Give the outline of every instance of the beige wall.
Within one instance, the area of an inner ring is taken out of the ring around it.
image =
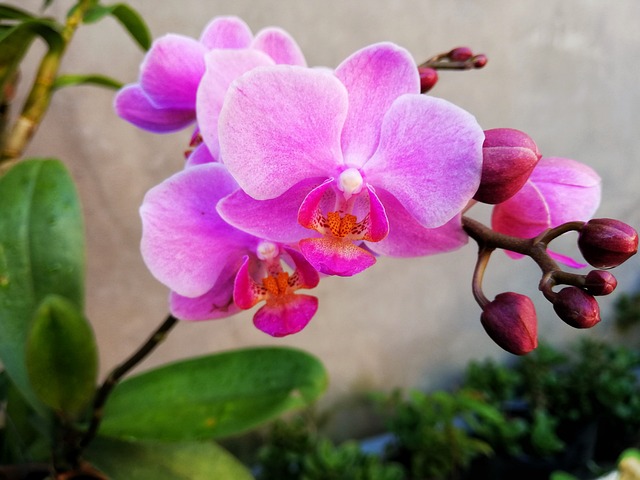
[[[573,157],[595,167],[602,174],[604,195],[599,215],[618,217],[639,226],[638,130],[640,126],[640,29],[640,3],[636,0],[527,0],[523,1],[423,0],[281,0],[268,2],[252,0],[185,0],[179,1],[135,0],[128,2],[145,16],[154,36],[175,32],[197,37],[208,20],[217,14],[238,14],[255,30],[274,24],[289,30],[304,50],[310,65],[334,66],[359,47],[386,39],[407,47],[418,60],[464,44],[490,57],[486,70],[473,72],[444,72],[433,94],[453,101],[474,113],[484,128],[511,126],[529,132],[545,155]],[[385,259],[355,279],[324,279],[316,292],[320,299],[320,311],[304,332],[285,339],[272,339],[253,328],[250,313],[220,321],[180,325],[163,346],[144,364],[145,368],[173,359],[247,345],[293,345],[314,353],[326,364],[331,377],[330,402],[361,390],[399,386],[437,387],[452,379],[470,358],[504,355],[483,332],[469,286],[476,248],[471,244],[456,254],[411,260]],[[87,87],[61,91],[28,154],[59,157],[68,163],[79,186],[87,221],[88,248],[88,313],[99,338],[103,371],[109,369],[132,350],[165,315],[167,290],[150,276],[138,255],[140,225],[137,210],[145,191],[181,167],[188,134],[158,136],[140,131],[118,119],[111,110],[112,92]],[[127,82],[135,81],[142,54],[112,20],[81,29],[63,65],[66,72],[103,72]],[[498,253],[487,276],[487,294],[491,296],[508,289],[533,295],[538,306],[541,337],[558,342],[581,335],[554,318],[549,306],[537,292],[537,270],[526,260],[514,263]],[[618,270],[624,288],[630,289],[637,280],[638,259]],[[58,0],[50,10],[57,15],[64,12],[70,2]],[[30,0],[13,3],[36,7],[42,0]],[[600,324],[595,333],[607,334],[608,326]]]

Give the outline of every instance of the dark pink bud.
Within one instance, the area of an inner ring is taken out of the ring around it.
[[[617,280],[614,275],[607,271],[599,270],[592,270],[586,275],[584,287],[590,295],[599,296],[607,295],[613,292],[617,286]]]
[[[432,68],[428,67],[419,67],[418,70],[420,79],[420,83],[421,93],[426,93],[434,87],[438,80],[438,74],[436,70]]]
[[[486,332],[493,341],[508,352],[517,355],[522,355],[528,353],[536,348],[538,343],[537,336],[537,318],[534,305],[529,297],[512,292],[506,292],[496,296],[494,300],[486,305],[481,316],[481,322]]]
[[[467,47],[459,47],[451,50],[448,54],[449,59],[452,61],[461,62],[465,62],[473,57],[473,53],[471,49]]]
[[[485,139],[483,145],[483,161],[481,181],[480,186],[473,199],[484,203],[493,204],[502,203],[517,193],[524,185],[541,157],[534,141],[526,134],[518,130],[506,128],[499,128],[485,131]]]
[[[483,54],[477,54],[473,59],[473,67],[479,69],[479,68],[483,68],[487,64],[488,60],[487,56]]]
[[[559,293],[557,293],[553,302],[553,307],[557,315],[567,324],[575,328],[590,328],[600,322],[600,317],[599,306],[595,298],[584,290],[574,286],[564,287]]]
[[[618,220],[606,218],[589,220],[581,229],[578,240],[579,249],[587,262],[596,268],[607,269],[618,266],[637,253],[638,245],[638,233],[630,226]]]

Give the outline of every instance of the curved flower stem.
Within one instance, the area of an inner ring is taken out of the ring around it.
[[[49,45],[49,49],[41,61],[32,86],[21,113],[15,122],[3,143],[0,153],[0,172],[9,168],[23,153],[43,118],[50,104],[55,80],[65,51],[88,9],[94,4],[94,0],[80,0],[68,17],[64,26],[60,33],[61,41]]]
[[[494,249],[492,248],[480,247],[472,281],[472,293],[477,303],[483,308],[491,301],[484,295],[482,288],[482,280],[491,255]]]
[[[79,456],[82,452],[91,442],[96,436],[102,420],[104,411],[104,406],[110,394],[121,379],[151,353],[167,336],[179,320],[170,314],[140,348],[135,352],[125,361],[112,370],[103,383],[98,389],[94,398],[91,421],[89,427],[80,440],[78,447],[77,455]]]
[[[474,219],[463,215],[462,220],[463,227],[470,237],[478,243],[480,251],[473,282],[474,296],[480,305],[485,306],[487,299],[482,293],[480,284],[482,279],[482,274],[488,261],[487,251],[491,251],[497,248],[508,250],[528,256],[537,264],[543,273],[540,283],[540,289],[547,298],[553,295],[551,288],[557,284],[565,284],[579,286],[583,286],[585,281],[584,276],[563,271],[547,252],[547,245],[554,239],[567,232],[580,230],[585,222],[568,222],[557,227],[546,230],[534,238],[524,239],[503,234],[495,231]]]

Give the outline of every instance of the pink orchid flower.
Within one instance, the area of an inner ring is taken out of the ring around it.
[[[495,206],[492,215],[492,226],[498,232],[522,238],[533,238],[545,230],[570,221],[586,221],[591,218],[599,206],[601,194],[601,180],[597,173],[590,167],[574,160],[555,157],[542,157],[528,180],[520,191],[506,201]],[[550,255],[558,261],[575,268],[580,268],[584,265],[567,256],[549,251]],[[523,255],[507,251],[506,253],[513,258],[521,258]]]
[[[273,336],[282,336],[298,332],[305,327],[317,310],[318,302],[314,296],[295,294],[298,289],[316,287],[320,277],[299,252],[289,247],[255,237],[228,225],[217,213],[215,207],[218,200],[239,187],[223,165],[216,162],[192,167],[176,174],[147,192],[140,210],[143,226],[141,248],[143,259],[153,275],[172,290],[170,297],[171,313],[182,320],[201,320],[223,318],[252,307],[263,300],[265,304],[254,314],[254,324],[261,330]]]
[[[278,63],[298,65],[305,65],[305,60],[297,44],[285,31],[272,27],[261,30],[254,38],[247,24],[237,17],[228,16],[214,18],[204,30],[199,40],[176,34],[168,34],[156,40],[142,62],[139,81],[120,90],[115,99],[115,108],[118,115],[140,128],[156,133],[163,133],[181,130],[196,121],[196,99],[198,87],[207,68],[215,69],[224,82],[229,82],[238,75],[258,64],[271,64]],[[220,98],[211,105],[222,102]],[[218,92],[222,97],[225,92]]]
[[[404,256],[423,255],[457,248],[467,242],[458,215],[478,188],[481,171],[483,132],[472,115],[449,102],[420,94],[420,81],[416,65],[407,51],[391,43],[381,43],[360,50],[344,61],[334,72],[290,66],[276,66],[256,68],[237,79],[229,89],[219,117],[219,141],[221,158],[242,189],[220,202],[218,211],[228,222],[259,237],[267,234],[276,241],[299,241],[300,250],[311,264],[322,273],[345,276],[356,274],[376,263],[374,253]],[[213,129],[206,118],[199,118],[202,129]]]

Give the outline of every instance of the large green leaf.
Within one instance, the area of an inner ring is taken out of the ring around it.
[[[33,17],[30,13],[26,11],[4,3],[0,3],[0,19],[17,20],[23,20],[28,19]]]
[[[304,352],[288,348],[252,348],[187,360],[165,366],[128,379],[118,386],[106,404],[101,434],[118,438],[174,441],[221,437],[245,431],[290,409],[305,406],[316,400],[326,387],[327,377],[322,364],[314,357]]]
[[[96,22],[110,15],[116,18],[143,50],[149,50],[152,40],[150,32],[144,20],[138,12],[127,4],[121,3],[107,6],[103,5],[97,5],[87,11],[84,17],[84,23],[91,23]]]
[[[95,389],[98,371],[98,355],[93,330],[83,315],[73,303],[58,295],[50,295],[44,299],[36,312],[27,342],[26,355],[26,364],[32,387],[42,402],[68,418],[74,419],[92,399]]]
[[[25,348],[27,337],[36,308],[48,294],[57,294],[72,302],[79,310],[83,308],[84,256],[84,242],[82,218],[77,193],[73,182],[63,164],[56,160],[46,159],[31,159],[17,164],[0,179],[0,358],[9,376],[25,397],[36,408],[41,407],[28,381],[25,360]]]
[[[240,480],[249,480],[253,478],[249,471],[229,453],[213,442],[169,443],[149,443],[127,442],[98,437],[91,445],[85,455],[88,461],[114,480]]]

